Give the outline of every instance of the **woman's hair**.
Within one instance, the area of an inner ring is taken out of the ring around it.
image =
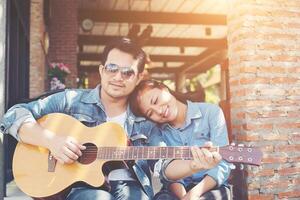
[[[176,92],[170,89],[164,84],[158,81],[154,80],[150,79],[152,80],[143,80],[137,85],[135,89],[131,94],[129,98],[129,102],[131,110],[136,116],[144,116],[140,108],[139,95],[140,97],[141,92],[145,91],[145,90],[158,88],[159,89],[165,89],[167,90],[179,101],[186,104],[187,102],[187,100],[193,101],[197,101],[200,99],[196,99],[193,97],[195,96],[183,94],[185,93]]]

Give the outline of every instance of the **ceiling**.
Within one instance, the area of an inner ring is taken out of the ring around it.
[[[85,19],[91,19],[93,23],[93,28],[89,31],[83,31],[82,27],[79,29],[78,48],[79,70],[90,71],[97,70],[101,53],[105,45],[111,40],[117,37],[128,36],[138,38],[146,53],[149,55],[152,62],[148,67],[149,72],[158,76],[163,73],[171,74],[194,73],[201,73],[221,62],[227,57],[227,43],[226,39],[227,33],[226,17],[228,9],[227,0],[80,0],[79,9],[79,20],[80,24]]]

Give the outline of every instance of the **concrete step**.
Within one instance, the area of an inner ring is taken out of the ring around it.
[[[7,193],[7,197],[4,198],[4,200],[32,200],[32,198],[31,198],[22,192],[17,186],[14,181],[9,182],[6,186],[7,190],[6,189]]]

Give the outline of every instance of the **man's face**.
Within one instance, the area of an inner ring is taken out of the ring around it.
[[[137,69],[138,60],[133,58],[133,56],[127,53],[123,52],[118,49],[112,49],[109,53],[107,57],[106,63],[104,65],[100,65],[99,70],[101,77],[101,86],[104,93],[109,96],[115,98],[127,98],[130,93],[134,90],[135,86],[139,83],[142,78],[142,73],[138,74],[138,67]]]

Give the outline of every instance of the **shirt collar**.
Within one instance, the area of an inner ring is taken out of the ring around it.
[[[199,108],[197,104],[198,103],[194,103],[190,101],[187,101],[187,113],[185,121],[185,125],[181,128],[179,129],[183,129],[191,124],[192,119],[194,119],[201,118],[202,116],[201,110]],[[172,127],[169,123],[165,123],[161,125],[161,128],[164,129],[167,127]]]
[[[100,95],[99,97],[101,87],[99,86],[101,85],[97,85],[96,88],[92,89],[89,93],[82,98],[82,102],[87,103],[97,104],[97,103],[101,102],[100,99]]]
[[[198,103],[194,103],[190,101],[187,101],[188,107],[187,106],[187,111],[186,124],[188,125],[191,121],[193,119],[201,118],[202,116],[201,110],[199,108]]]
[[[139,122],[144,121],[147,119],[145,117],[137,116],[134,115],[131,110],[129,105],[128,104],[127,111],[127,115],[129,120],[134,120],[132,121]]]

